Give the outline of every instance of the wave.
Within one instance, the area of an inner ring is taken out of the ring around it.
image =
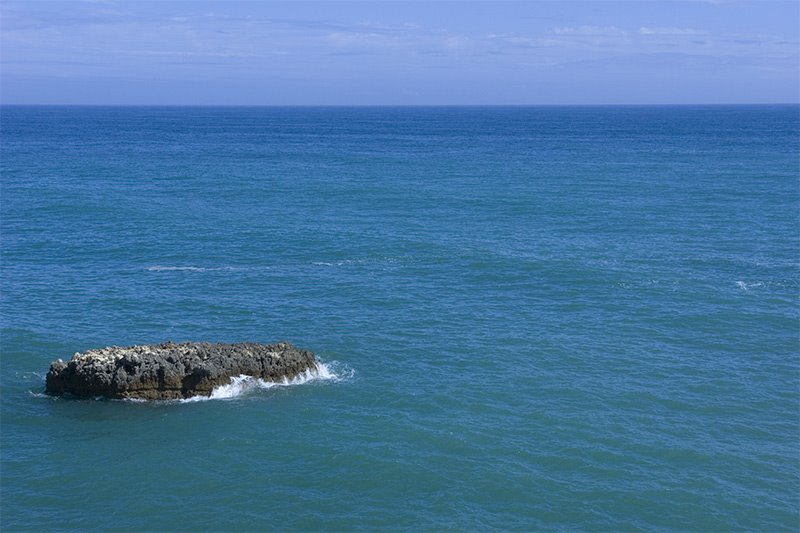
[[[335,371],[335,363],[329,364],[318,362],[315,368],[307,370],[291,379],[284,378],[281,382],[269,382],[251,376],[243,375],[232,377],[229,384],[219,386],[214,388],[210,396],[196,396],[178,401],[182,403],[190,403],[214,400],[225,400],[239,397],[255,391],[273,389],[271,388],[301,385],[312,382],[325,381],[339,382],[351,378],[355,372],[351,369],[345,368]]]
[[[342,260],[330,262],[318,261],[313,261],[311,264],[315,266],[335,266],[354,265],[358,265],[370,263],[375,263],[380,262],[380,260],[360,259],[345,259],[347,260]]]
[[[208,267],[186,266],[167,266],[155,265],[144,268],[145,270],[153,272],[180,271],[201,272],[212,271],[231,270],[231,267]]]
[[[751,288],[755,288],[763,286],[763,282],[754,282],[736,281],[736,285],[741,289],[745,291],[747,291],[751,289]]]
[[[280,270],[284,269],[293,270],[300,268],[319,267],[333,267],[367,265],[378,265],[382,268],[386,269],[388,265],[392,265],[402,262],[404,258],[386,256],[388,257],[371,258],[349,259],[334,261],[319,261],[287,263],[272,265],[230,266],[210,267],[206,267],[191,265],[155,265],[145,266],[143,269],[149,272],[204,272],[229,271],[248,272],[270,270]]]
[[[315,261],[311,262],[311,265],[316,266],[324,266],[328,267],[337,266],[362,265],[368,265],[375,264],[375,265],[399,263],[404,258],[386,256],[386,257],[352,259],[350,259],[335,261]]]

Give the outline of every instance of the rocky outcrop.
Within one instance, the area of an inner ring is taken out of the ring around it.
[[[167,342],[162,344],[124,347],[110,347],[77,353],[66,363],[60,359],[52,363],[46,378],[46,393],[53,395],[69,394],[80,397],[134,398],[152,400],[179,399],[202,395],[209,396],[214,387],[230,383],[230,377],[245,375],[256,377],[269,381],[279,381],[292,378],[308,370],[316,370],[316,361],[313,353],[299,349],[286,342],[267,345],[254,343],[220,344],[186,342],[182,343]]]

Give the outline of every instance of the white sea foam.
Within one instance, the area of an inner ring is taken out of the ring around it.
[[[232,266],[210,267],[205,267],[189,265],[180,266],[160,265],[152,265],[150,266],[144,267],[144,270],[151,272],[218,272],[222,271],[227,272],[235,272],[256,271],[273,270],[272,266],[265,265],[249,266]]]
[[[764,284],[761,282],[754,282],[736,281],[736,285],[741,289],[745,291],[749,290],[751,288],[755,288],[760,287]]]
[[[318,362],[315,368],[308,370],[291,379],[286,378],[277,382],[269,382],[251,376],[243,375],[232,377],[230,384],[215,387],[210,396],[196,396],[183,400],[178,400],[182,403],[188,403],[212,400],[221,400],[235,398],[257,390],[267,390],[272,388],[299,385],[317,381],[340,381],[352,377],[353,373],[351,369],[340,370],[337,374],[330,364]]]
[[[176,271],[204,272],[209,271],[214,271],[225,270],[225,268],[200,267],[194,266],[169,266],[155,265],[153,266],[146,267],[147,271],[155,272]]]
[[[354,259],[348,259],[337,261],[314,261],[310,264],[314,266],[323,266],[328,267],[339,266],[362,265],[371,265],[392,264],[400,262],[402,258],[386,256],[387,257]]]
[[[355,264],[361,264],[366,262],[363,260],[341,260],[343,261],[330,262],[326,262],[318,261],[311,263],[315,266],[341,266]]]

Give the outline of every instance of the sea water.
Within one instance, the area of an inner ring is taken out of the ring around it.
[[[377,108],[4,107],[0,110],[2,299],[0,527],[4,530],[721,530],[796,531],[800,522],[800,108],[796,106],[655,107],[463,107]],[[51,398],[42,394],[49,362],[88,348],[169,341],[289,341],[316,352],[323,365],[317,373],[280,386],[238,377],[205,402],[134,402]]]

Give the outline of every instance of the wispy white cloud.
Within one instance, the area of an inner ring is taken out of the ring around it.
[[[704,35],[708,32],[691,28],[667,27],[653,27],[641,26],[637,32],[641,35]]]
[[[140,49],[120,49],[116,50],[106,50],[110,53],[125,55],[142,56],[163,56],[167,57],[198,58],[250,58],[263,57],[263,54],[258,54],[242,52],[216,52],[212,51],[200,52],[195,52],[183,50],[176,50],[172,51],[164,50]]]
[[[395,46],[399,44],[398,39],[381,33],[369,32],[339,31],[327,33],[327,39],[329,43],[337,47],[360,46],[386,46],[388,45]]]
[[[572,35],[595,36],[608,36],[625,35],[627,32],[615,26],[606,26],[583,25],[575,27],[567,26],[559,27],[555,27],[550,30],[550,33],[557,35]]]

